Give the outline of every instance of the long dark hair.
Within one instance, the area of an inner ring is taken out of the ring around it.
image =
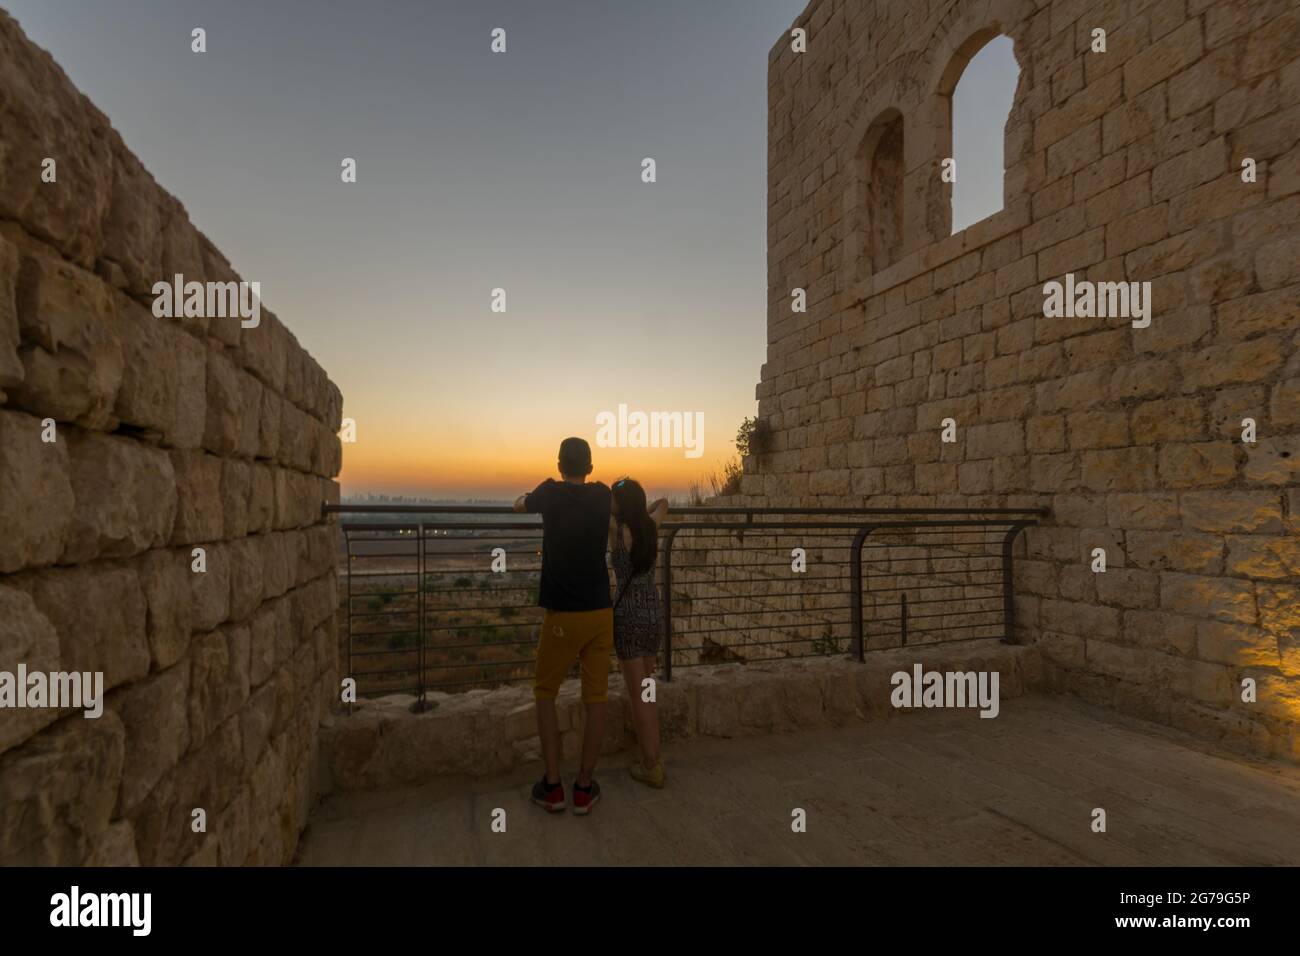
[[[648,512],[645,491],[637,481],[624,477],[615,482],[612,489],[613,497],[618,507],[618,521],[629,526],[632,536],[631,559],[634,574],[641,574],[653,568],[657,555],[657,529]]]

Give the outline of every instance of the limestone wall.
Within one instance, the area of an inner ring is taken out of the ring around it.
[[[316,727],[337,695],[335,528],[321,519],[321,502],[337,499],[341,394],[285,327],[264,309],[258,327],[243,328],[237,318],[155,319],[152,288],[157,280],[239,281],[226,259],[190,222],[181,204],[158,186],[101,114],[7,15],[0,11],[0,672],[102,671],[107,703],[98,720],[64,709],[0,709],[0,864],[145,863],[278,863],[290,859],[315,790]],[[192,571],[196,547],[206,550],[206,573]],[[55,182],[42,181],[45,158],[55,159]],[[206,832],[194,832],[195,809],[206,811]]]
[[[1300,756],[1300,351],[1300,11],[1292,0],[813,0],[794,25],[807,31],[807,53],[795,53],[784,35],[771,51],[769,78],[769,353],[757,390],[759,412],[775,429],[770,453],[746,462],[745,499],[778,504],[1046,505],[1054,517],[1026,535],[1015,576],[1020,637],[1038,643],[1060,686],[1109,705],[1264,753]],[[939,166],[951,154],[950,93],[969,57],[997,33],[1011,36],[1022,72],[1006,129],[1005,209],[950,237],[950,195]],[[1045,318],[1043,285],[1068,273],[1090,281],[1151,281],[1154,309],[1150,328],[1133,328],[1128,319]],[[1108,571],[1090,570],[1093,548],[1106,549]],[[945,417],[957,423],[956,443],[939,441]],[[1244,678],[1257,681],[1258,701],[1241,700]],[[1244,418],[1257,422],[1257,442],[1242,441]],[[792,308],[796,288],[807,289],[807,312]],[[1256,182],[1242,181],[1244,159],[1256,162]],[[1092,52],[1096,29],[1106,30],[1106,52]]]

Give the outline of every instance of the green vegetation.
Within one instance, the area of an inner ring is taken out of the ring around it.
[[[738,430],[735,442],[737,450],[742,457],[758,456],[766,453],[770,448],[772,434],[770,424],[764,419],[747,417],[742,422]]]
[[[812,642],[812,653],[819,655],[835,655],[843,653],[842,642],[832,636],[831,627],[828,623],[825,628],[823,635]]]

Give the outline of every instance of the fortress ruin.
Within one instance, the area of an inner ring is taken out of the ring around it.
[[[1289,0],[956,0],[944,2],[813,0],[793,26],[805,32],[807,52],[795,52],[792,35],[779,39],[769,55],[768,358],[755,393],[773,436],[768,453],[748,458],[741,490],[752,504],[1047,507],[1051,518],[1026,532],[1015,567],[1017,637],[1042,649],[1054,686],[1111,707],[1264,754],[1300,758],[1300,297],[1300,13]],[[999,34],[1011,37],[1021,74],[1005,130],[1004,210],[954,234],[942,161],[952,156],[951,95],[972,55]],[[1044,317],[1044,286],[1068,275],[1096,282],[1150,282],[1151,325],[1137,329],[1124,319]],[[944,419],[956,421],[956,442],[939,438]],[[807,312],[791,309],[796,289],[807,290]],[[1097,548],[1105,550],[1106,572],[1091,570]]]

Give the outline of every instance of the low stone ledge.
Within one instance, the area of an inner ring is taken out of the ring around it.
[[[1001,701],[1043,688],[1044,676],[1039,649],[991,640],[869,653],[864,664],[838,657],[681,668],[670,682],[659,681],[657,691],[664,742],[699,736],[732,738],[837,726],[856,720],[881,720],[910,712],[891,707],[891,675],[920,663],[926,671],[998,671]],[[326,790],[361,790],[422,781],[441,774],[490,775],[540,758],[531,687],[514,686],[459,694],[430,693],[431,710],[412,714],[413,696],[395,695],[359,702],[351,715],[330,717],[321,725],[322,784]],[[621,676],[610,675],[610,703],[603,753],[610,754],[636,746],[630,711]],[[563,684],[557,705],[565,761],[574,760],[580,747],[583,709],[577,680]]]

